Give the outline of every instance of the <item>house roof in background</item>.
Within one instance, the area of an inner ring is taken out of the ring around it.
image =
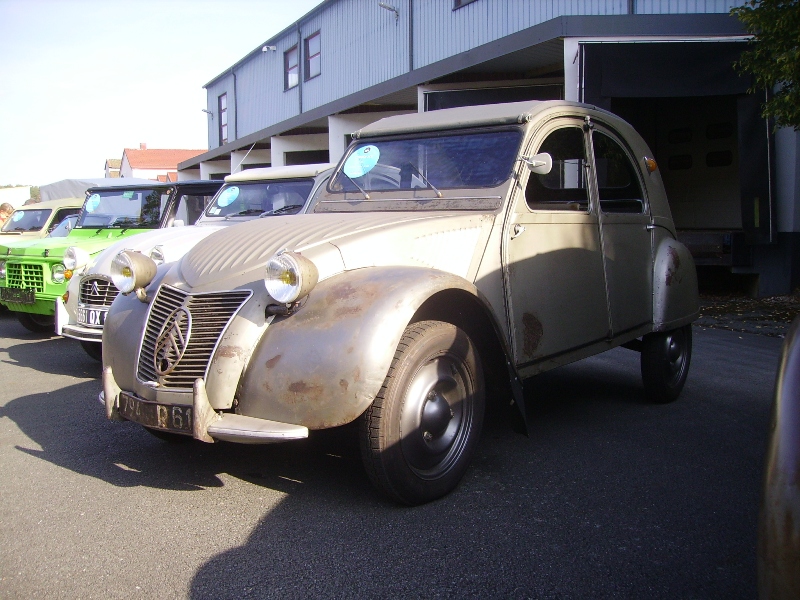
[[[197,150],[179,149],[134,149],[126,148],[123,153],[123,157],[127,156],[128,162],[131,168],[140,169],[163,169],[176,170],[179,162],[186,161],[207,151],[204,149]]]
[[[106,159],[106,166],[109,168],[115,169],[119,169],[121,165],[121,159],[116,159],[108,158],[110,159]]]

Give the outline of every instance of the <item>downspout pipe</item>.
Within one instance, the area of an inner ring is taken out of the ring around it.
[[[234,131],[234,139],[238,139],[238,104],[237,81],[237,77],[235,71],[233,67],[231,67],[230,72],[233,77],[233,88],[234,110],[234,117],[233,121]]]

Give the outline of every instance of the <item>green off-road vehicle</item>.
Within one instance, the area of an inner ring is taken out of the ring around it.
[[[164,184],[156,182],[138,185],[90,188],[86,193],[86,198],[75,226],[66,237],[9,242],[0,245],[0,302],[14,312],[22,325],[31,331],[38,332],[52,331],[54,327],[55,299],[66,294],[68,279],[81,273],[100,252],[119,239],[153,229],[193,224],[221,185],[222,181],[187,181]]]

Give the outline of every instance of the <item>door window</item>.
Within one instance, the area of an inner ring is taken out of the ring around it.
[[[564,127],[549,134],[539,149],[539,153],[549,153],[553,161],[551,172],[543,176],[531,172],[526,189],[526,200],[530,208],[536,210],[577,210],[588,211],[589,203],[584,136],[581,127]]]
[[[633,213],[640,214],[644,212],[644,198],[638,176],[635,167],[622,147],[611,137],[599,131],[594,131],[592,138],[595,157],[595,169],[597,178],[598,192],[601,209],[607,213]]]

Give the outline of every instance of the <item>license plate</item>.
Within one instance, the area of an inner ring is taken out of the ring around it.
[[[119,413],[125,418],[145,426],[182,433],[192,433],[192,406],[166,405],[139,399],[120,391],[119,398]]]
[[[32,288],[27,289],[11,288],[0,288],[0,299],[7,302],[26,304],[35,304],[35,290]]]
[[[77,308],[77,323],[90,326],[103,326],[108,311],[104,309],[94,309],[80,308]]]

